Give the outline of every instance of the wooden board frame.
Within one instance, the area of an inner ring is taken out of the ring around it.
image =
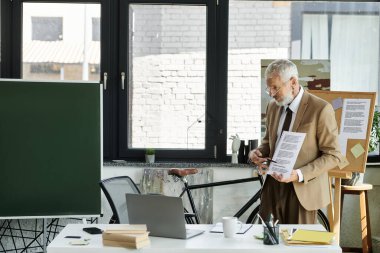
[[[358,172],[363,173],[365,172],[370,136],[375,106],[376,96],[376,92],[358,92],[336,91],[330,91],[312,90],[307,91],[323,99],[332,104],[332,101],[338,98],[347,99],[370,99],[370,109],[367,128],[366,139],[361,140],[357,139],[348,139],[347,144],[346,153],[346,157],[349,161],[349,165],[342,169],[345,171]],[[365,151],[362,155],[357,158],[356,159],[350,150],[354,146],[359,143],[361,144]],[[342,107],[335,110],[335,115],[340,132],[341,121],[342,115]]]

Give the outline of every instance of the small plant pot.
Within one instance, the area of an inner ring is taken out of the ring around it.
[[[154,163],[155,161],[155,155],[145,155],[145,159],[146,163]]]

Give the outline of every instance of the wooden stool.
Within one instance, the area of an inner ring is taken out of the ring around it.
[[[361,224],[362,248],[346,247],[342,247],[343,252],[347,251],[350,252],[355,252],[372,253],[372,242],[370,225],[370,221],[368,201],[368,196],[367,192],[374,187],[370,184],[361,184],[359,185],[350,186],[342,185],[341,188],[341,210],[343,209],[343,205],[344,195],[346,194],[359,195],[360,203],[360,214]]]

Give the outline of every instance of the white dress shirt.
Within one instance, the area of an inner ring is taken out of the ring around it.
[[[289,131],[291,131],[293,126],[298,109],[301,102],[302,97],[304,93],[304,90],[302,86],[300,86],[300,90],[296,97],[293,100],[289,105],[285,105],[282,111],[282,113],[279,120],[279,123],[277,131],[277,134],[276,147],[278,143],[281,136],[282,130],[286,115],[286,109],[289,107],[292,112],[292,117],[291,122],[289,127]],[[298,173],[299,182],[303,182],[303,175],[300,169],[296,169],[297,175]]]

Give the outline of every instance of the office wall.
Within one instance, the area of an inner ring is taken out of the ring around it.
[[[226,186],[219,186],[212,189],[213,193],[212,198],[212,222],[220,222],[222,216],[232,216],[241,208],[244,203],[258,191],[260,187],[260,183],[258,181],[254,182],[251,182]],[[253,172],[252,168],[245,167],[241,168],[237,167],[224,167],[217,166],[213,167],[207,167],[207,169],[212,171],[211,180],[216,181],[228,180],[251,177]],[[139,184],[143,176],[143,172],[144,168],[139,167],[111,166],[105,166],[103,170],[103,178],[107,178],[116,176],[127,175],[131,177],[133,181]],[[103,195],[102,201],[102,205],[104,213],[104,217],[100,220],[107,223],[111,215],[111,211],[106,200]],[[180,193],[177,191],[172,189],[169,191],[165,191],[173,195]],[[249,216],[245,214],[242,218],[243,222]],[[165,184],[167,180],[163,179],[163,184]],[[179,182],[177,182],[178,186],[183,185]],[[169,183],[173,186],[172,182]]]

